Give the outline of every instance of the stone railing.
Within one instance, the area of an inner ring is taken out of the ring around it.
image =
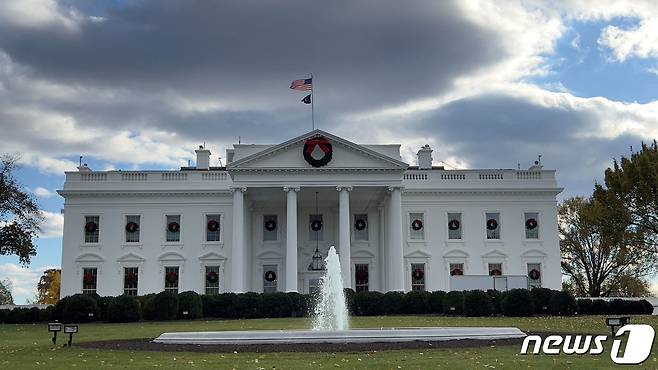
[[[557,184],[554,170],[531,171],[525,170],[504,170],[412,170],[406,171],[403,177],[403,183],[406,187],[415,188],[476,188],[497,187],[512,188],[516,187],[521,188],[531,187],[556,188]]]

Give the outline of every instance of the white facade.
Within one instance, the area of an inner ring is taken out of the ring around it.
[[[310,270],[316,246],[324,257],[329,247],[335,245],[341,259],[345,285],[356,290],[447,290],[463,286],[465,281],[477,281],[478,288],[504,288],[507,275],[516,281],[537,269],[529,283],[559,290],[561,282],[556,196],[562,189],[557,186],[554,171],[535,166],[528,170],[449,170],[429,166],[432,150],[426,146],[419,151],[420,169],[402,162],[398,145],[358,145],[320,130],[316,130],[278,145],[236,145],[227,152],[227,168],[209,168],[209,150],[197,149],[197,167],[171,171],[93,171],[83,166],[76,172],[67,172],[64,187],[59,193],[65,198],[61,296],[94,291],[100,295],[145,294],[169,289],[180,291],[193,290],[201,293],[261,291],[297,291],[305,293],[313,289],[322,271]],[[313,220],[321,220],[321,230],[310,230]],[[311,164],[315,159],[331,160],[316,167]],[[305,143],[308,149],[309,162],[304,157]],[[332,148],[317,143],[318,137]]]

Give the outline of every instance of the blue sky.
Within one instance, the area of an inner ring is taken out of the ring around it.
[[[525,168],[541,153],[546,167],[557,169],[559,182],[566,189],[561,198],[589,194],[613,159],[628,153],[630,147],[658,137],[658,6],[652,1],[508,1],[416,1],[403,4],[394,0],[335,3],[284,0],[275,5],[249,2],[106,1],[4,0],[0,8],[0,152],[20,153],[22,166],[16,174],[26,188],[39,195],[39,204],[47,216],[36,256],[28,268],[20,266],[16,257],[0,255],[0,279],[11,279],[18,304],[32,298],[38,278],[45,268],[60,265],[63,199],[54,192],[62,187],[65,170],[74,170],[80,154],[93,169],[172,169],[186,164],[196,146],[205,141],[213,153],[221,153],[240,136],[243,142],[264,143],[280,142],[307,131],[309,112],[287,88],[290,81],[314,72],[316,91],[316,121],[319,127],[353,141],[367,143],[401,143],[403,158],[412,164],[415,150],[428,142],[434,149],[435,163],[445,162],[463,168],[515,168],[518,162]]]

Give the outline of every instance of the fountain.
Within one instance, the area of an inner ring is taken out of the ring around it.
[[[465,339],[479,339],[488,340],[522,338],[527,335],[517,328],[507,327],[448,327],[406,328],[349,329],[349,317],[344,292],[339,257],[332,245],[325,260],[326,268],[320,284],[320,294],[313,310],[312,330],[265,330],[243,331],[189,332],[164,333],[152,342],[166,344],[193,344],[197,345],[208,344],[243,345],[333,343],[365,343],[408,342],[412,341],[429,342]]]

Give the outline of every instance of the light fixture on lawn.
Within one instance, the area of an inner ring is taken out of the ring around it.
[[[53,336],[52,341],[54,345],[56,345],[57,335],[58,332],[62,331],[62,324],[60,323],[54,322],[56,323],[48,323],[48,331],[53,333]]]
[[[615,334],[615,327],[621,327],[627,325],[630,321],[630,317],[626,316],[621,316],[623,317],[609,317],[606,319],[606,323],[611,329],[611,330],[613,337]]]
[[[78,325],[64,325],[64,331],[65,335],[67,333],[69,334],[68,347],[71,347],[72,343],[73,334],[78,333],[79,329]]]
[[[312,258],[311,270],[318,271],[324,270],[324,263],[323,258],[319,251],[319,230],[315,230],[316,236],[316,248]],[[318,214],[318,193],[317,191],[315,195],[316,217]]]

